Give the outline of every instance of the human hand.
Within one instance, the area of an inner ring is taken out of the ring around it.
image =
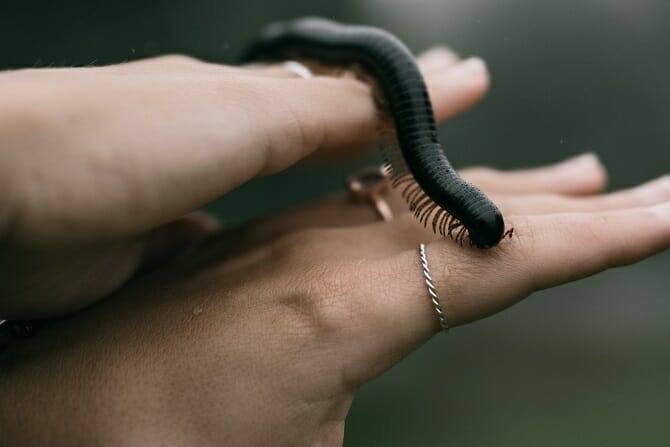
[[[6,352],[0,364],[6,365],[0,376],[0,388],[6,404],[0,408],[0,438],[25,440],[27,435],[35,445],[48,438],[53,445],[90,445],[93,438],[98,445],[341,445],[345,418],[355,390],[401,360],[440,330],[420,269],[416,248],[420,242],[427,242],[428,261],[449,323],[454,327],[493,314],[539,290],[642,259],[670,247],[670,182],[668,176],[630,190],[593,196],[604,184],[605,172],[591,155],[551,167],[503,173],[485,169],[465,170],[462,174],[494,197],[515,229],[514,237],[487,251],[458,246],[423,229],[400,208],[394,222],[377,222],[371,207],[336,197],[265,220],[236,233],[226,233],[173,264],[135,282],[113,297],[70,319],[57,323]],[[26,414],[31,414],[31,430],[19,430]]]
[[[103,67],[22,70],[0,73],[0,94],[3,98],[0,119],[0,259],[0,318],[23,319],[60,315],[82,307],[114,291],[142,267],[179,251],[218,228],[216,222],[203,214],[188,214],[254,177],[278,172],[315,151],[341,151],[370,143],[376,137],[377,115],[368,85],[349,77],[318,76],[307,80],[277,66],[241,68],[210,64],[179,55]],[[462,60],[444,48],[436,48],[419,58],[439,120],[444,120],[468,108],[483,96],[489,83],[486,68],[479,59]]]

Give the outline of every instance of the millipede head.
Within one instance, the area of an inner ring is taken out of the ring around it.
[[[381,149],[385,159],[384,172],[390,177],[392,186],[398,190],[407,203],[409,210],[421,223],[424,227],[429,228],[435,233],[451,239],[462,245],[467,241],[470,246],[485,249],[496,246],[503,237],[511,235],[505,231],[505,226],[502,214],[493,203],[484,211],[479,213],[475,216],[462,220],[431,199],[418,183],[406,164],[398,147],[393,145],[382,145]],[[468,184],[469,189],[483,196],[478,189]]]
[[[468,223],[468,235],[474,246],[485,249],[496,246],[504,236],[505,232],[505,226],[502,214],[496,209],[481,215],[472,221]]]

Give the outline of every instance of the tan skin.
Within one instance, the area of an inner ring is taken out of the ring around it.
[[[645,258],[670,247],[670,180],[666,177],[629,190],[602,195],[606,172],[591,155],[547,167],[507,172],[478,168],[461,172],[493,197],[516,230],[514,238],[489,251],[460,247],[421,228],[405,211],[396,194],[389,198],[397,216],[391,223],[378,222],[370,207],[337,196],[258,222],[240,230],[219,231],[216,223],[201,214],[181,217],[254,177],[280,171],[316,150],[336,152],[370,143],[378,124],[369,88],[354,79],[322,77],[305,80],[277,67],[232,68],[172,57],[101,68],[20,71],[0,74],[0,89],[13,106],[0,111],[3,194],[3,232],[0,316],[15,318],[64,315],[85,307],[26,340],[6,346],[0,356],[0,435],[3,445],[199,446],[218,445],[341,445],[346,415],[357,386],[377,377],[438,332],[439,327],[427,297],[416,254],[417,244],[427,242],[430,263],[450,324],[456,327],[500,311],[537,291]],[[489,82],[484,64],[477,60],[464,61],[440,47],[423,56],[421,63],[440,122],[466,109],[483,95]],[[141,265],[168,257],[173,260],[129,282]]]

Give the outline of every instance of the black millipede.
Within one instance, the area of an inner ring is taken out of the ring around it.
[[[392,184],[400,189],[412,212],[426,226],[430,226],[434,232],[450,237],[461,243],[467,238],[476,247],[489,248],[497,245],[505,235],[511,235],[511,230],[506,232],[503,216],[495,204],[477,188],[460,177],[450,164],[439,141],[432,106],[423,77],[410,50],[395,36],[381,29],[357,25],[346,25],[320,18],[303,18],[292,21],[268,25],[242,55],[241,62],[307,58],[339,66],[357,64],[374,78],[392,117],[401,156],[387,153]]]

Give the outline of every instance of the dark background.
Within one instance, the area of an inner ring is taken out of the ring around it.
[[[493,80],[492,91],[482,106],[445,126],[442,131],[455,165],[486,164],[505,168],[546,163],[587,150],[597,152],[610,171],[612,188],[629,186],[670,171],[670,90],[667,86],[670,51],[670,2],[666,0],[401,0],[269,1],[251,0],[120,2],[104,1],[0,2],[0,68],[106,64],[177,51],[214,61],[232,62],[244,43],[267,21],[310,14],[382,26],[397,34],[416,52],[436,42],[446,42],[463,55],[476,54],[488,61]],[[670,446],[670,253],[642,263],[542,293],[497,316],[441,336],[358,394],[348,421],[345,445],[438,446]],[[302,166],[272,178],[253,182],[212,206],[226,221],[237,222],[340,188],[347,166]]]

